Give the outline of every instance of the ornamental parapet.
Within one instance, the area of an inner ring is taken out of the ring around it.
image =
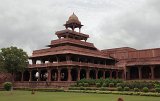
[[[51,45],[55,45],[64,43],[68,43],[77,44],[83,46],[94,48],[96,49],[94,45],[93,44],[93,43],[86,42],[73,39],[69,38],[65,38],[63,39],[53,40],[51,41]],[[50,45],[49,44],[49,46],[50,46]]]
[[[130,66],[141,65],[160,65],[160,57],[157,57],[153,58],[146,58],[136,59],[132,59],[128,60],[126,66]]]
[[[67,53],[76,54],[84,55],[88,56],[97,57],[109,59],[113,59],[109,57],[105,57],[107,56],[100,51],[98,50],[92,50],[80,48],[71,46],[62,46],[60,47],[51,48],[47,49],[39,50],[34,51],[32,56],[30,58],[38,57],[51,55],[62,54],[69,54]]]
[[[31,64],[30,63],[29,68],[36,68],[47,67],[51,67],[66,66],[71,66],[86,67],[101,68],[108,69],[121,69],[116,67],[117,66],[111,65],[106,65],[100,64],[88,63],[80,62],[70,61],[66,61],[64,62],[59,62],[51,63],[37,64]]]

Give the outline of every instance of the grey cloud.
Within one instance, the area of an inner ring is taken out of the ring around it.
[[[160,47],[160,39],[159,41],[160,33],[160,28],[159,30],[160,24],[160,20],[158,20],[160,17],[159,6],[156,7],[156,9],[154,5],[151,4],[159,0],[153,0],[152,2],[148,2],[144,3],[136,8],[132,8],[128,10],[127,10],[122,14],[117,17],[110,22],[102,25],[101,30],[102,28],[102,32],[100,33],[106,33],[104,38],[107,38],[102,40],[108,40],[112,39],[113,42],[111,47],[131,47],[140,49],[147,48],[155,48]],[[160,2],[156,2],[159,3],[160,5]],[[108,45],[104,46],[107,47],[107,46]]]
[[[160,19],[160,9],[159,4],[160,4],[159,0],[138,0],[140,1],[126,0],[93,0],[92,2],[88,0],[75,0],[77,1],[67,0],[63,1],[57,0],[0,0],[0,13],[1,11],[0,18],[0,48],[9,46],[13,45],[24,49],[31,55],[32,50],[38,49],[45,48],[45,45],[48,45],[52,39],[56,39],[56,36],[54,35],[55,31],[59,30],[64,29],[63,25],[70,15],[74,12],[79,18],[81,22],[85,25],[81,31],[90,35],[90,39],[87,41],[94,42],[95,46],[101,49],[108,48],[127,46],[140,49],[145,48],[160,47],[159,42],[160,42],[158,38],[160,36],[159,32],[160,32],[159,28],[160,24],[159,17]]]

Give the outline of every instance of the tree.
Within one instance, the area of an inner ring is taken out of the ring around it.
[[[23,71],[28,65],[28,56],[26,52],[25,53],[22,49],[18,49],[17,47],[10,46],[12,47],[4,48],[2,48],[0,54],[0,61],[3,63],[0,63],[1,68],[5,68],[3,69],[10,73],[12,73],[12,75],[17,72],[19,71]]]
[[[0,72],[4,72],[5,71],[4,66],[4,60],[1,53],[0,54]]]

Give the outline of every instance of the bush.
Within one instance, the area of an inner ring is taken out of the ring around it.
[[[103,83],[102,86],[103,87],[107,87],[109,85],[107,83]]]
[[[81,85],[80,90],[84,90],[86,89],[82,86]]]
[[[101,87],[100,89],[101,91],[105,91],[107,89],[105,87]]]
[[[94,82],[99,83],[102,85],[104,81],[101,77],[100,79],[98,79]]]
[[[78,86],[81,86],[79,87],[83,86],[83,83],[78,83]]]
[[[114,87],[114,83],[109,83],[109,87]]]
[[[117,83],[116,87],[117,85],[117,87],[121,86],[122,88],[122,83]]]
[[[124,87],[124,91],[129,91],[131,89],[128,87]]]
[[[135,93],[136,92],[139,92],[139,88],[134,88]]]
[[[88,87],[90,85],[88,83],[84,83],[84,87]]]
[[[142,92],[148,92],[149,91],[148,87],[144,87],[142,90],[144,91]]]
[[[155,88],[156,92],[160,93],[160,88]]]
[[[100,83],[96,83],[96,87],[101,87],[101,84]]]
[[[5,82],[3,85],[5,90],[8,91],[10,91],[12,87],[12,83],[10,82]]]
[[[117,87],[118,92],[119,91],[123,91],[123,89],[120,85],[119,87]]]

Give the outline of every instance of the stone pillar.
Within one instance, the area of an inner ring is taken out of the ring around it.
[[[143,67],[139,66],[138,68],[139,76],[140,81],[142,79],[142,75],[141,68]]]
[[[66,55],[66,61],[70,61],[70,56],[68,55]]]
[[[57,74],[58,78],[58,81],[61,81],[61,75],[60,74],[61,70],[62,69],[58,68],[58,76]]]
[[[71,79],[71,69],[72,68],[68,67],[68,81],[71,81],[72,77]]]
[[[127,80],[130,80],[130,70],[131,69],[127,68]]]
[[[41,81],[40,78],[41,78],[41,74],[40,70],[38,70],[39,76],[37,80],[37,81]]]
[[[98,80],[98,69],[95,69],[96,80],[97,78]]]
[[[36,60],[34,59],[32,59],[32,64],[36,64]]]
[[[29,75],[29,81],[32,81],[32,74],[30,70],[29,73],[30,77]]]
[[[41,64],[44,64],[45,62],[45,60],[41,60]]]
[[[78,68],[78,80],[80,80],[80,68]]]
[[[89,79],[90,78],[89,75],[90,70],[88,69],[86,69],[86,79]]]
[[[127,76],[126,71],[127,73],[126,68],[127,67],[124,67],[123,76],[122,76],[124,80],[127,80]]]
[[[51,80],[51,70],[49,69],[47,70],[48,74],[48,79],[47,77],[48,80],[46,81],[50,82]]]
[[[112,79],[112,72],[114,71],[110,70],[110,79]]]
[[[154,74],[154,70],[155,66],[150,66],[151,72],[151,78],[152,80],[155,79]]]
[[[103,70],[103,79],[105,79],[105,70]]]
[[[120,77],[118,77],[118,72],[119,72],[117,69],[116,74],[116,79]]]

